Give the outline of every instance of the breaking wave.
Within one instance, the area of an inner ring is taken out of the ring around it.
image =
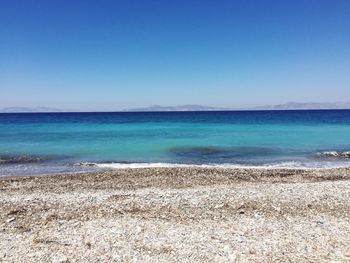
[[[43,162],[49,160],[49,158],[47,157],[38,156],[22,155],[0,155],[0,164],[19,164],[34,163]]]
[[[119,163],[115,163],[111,162],[105,163],[84,162],[76,163],[75,165],[83,167],[92,167],[106,169],[128,169],[151,168],[221,168],[225,169],[234,168],[273,168],[294,169],[298,168],[303,169],[326,168],[333,168],[350,167],[350,162],[314,162],[292,161],[281,161],[283,162],[268,163],[259,165],[235,164],[228,163],[218,164],[193,164],[171,163],[163,163],[159,162],[149,163],[124,163],[126,162]]]
[[[346,159],[350,159],[350,151],[326,151],[322,152],[316,153],[317,157],[324,158],[329,158]]]

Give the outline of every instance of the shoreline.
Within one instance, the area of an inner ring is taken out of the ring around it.
[[[111,262],[135,261],[140,262],[248,262],[270,262],[274,261],[301,262],[327,262],[331,261],[346,262],[350,261],[350,168],[316,169],[307,170],[303,169],[209,168],[146,168],[107,170],[96,172],[52,175],[0,177],[0,258],[5,262],[95,262],[99,260]]]
[[[160,162],[148,163],[120,163],[108,162],[104,163],[86,162],[81,162],[79,163],[69,164],[69,166],[86,167],[93,168],[90,170],[81,170],[73,171],[53,172],[42,173],[26,174],[0,174],[0,181],[2,177],[3,178],[13,177],[16,178],[20,177],[45,176],[52,176],[72,174],[81,174],[102,173],[107,171],[111,172],[121,170],[153,169],[205,169],[212,170],[210,169],[227,170],[240,170],[238,169],[247,170],[287,170],[291,171],[295,170],[314,171],[320,171],[327,170],[331,171],[341,169],[350,169],[350,164],[345,163],[341,165],[333,166],[315,167],[309,166],[294,166],[272,165],[244,165],[224,163],[225,164],[197,164],[175,163],[164,163]]]
[[[267,174],[274,175],[280,173],[288,172],[303,173],[306,177],[303,179],[307,180],[311,174],[318,173],[332,172],[336,175],[332,178],[337,179],[340,175],[345,173],[346,179],[350,179],[350,166],[330,167],[302,167],[256,166],[239,166],[231,165],[227,166],[223,165],[211,165],[181,164],[174,166],[170,163],[171,166],[167,166],[168,163],[160,163],[165,165],[164,166],[138,167],[123,167],[119,168],[97,167],[96,170],[88,170],[52,173],[34,174],[4,175],[0,175],[0,181],[3,179],[30,178],[43,177],[43,178],[50,177],[54,177],[56,178],[61,176],[66,177],[70,177],[76,175],[81,175],[96,176],[100,174],[116,174],[119,172],[125,172],[136,173],[144,171],[149,172],[153,170],[156,171],[194,171],[211,172],[228,173],[232,172],[236,174],[242,171],[246,173],[250,171],[257,173],[261,172],[261,175],[266,175],[266,172],[271,172]],[[328,174],[324,179],[329,178]],[[320,177],[321,181],[322,177]]]

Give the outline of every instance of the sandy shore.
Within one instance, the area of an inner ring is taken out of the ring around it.
[[[350,262],[350,169],[314,170],[246,169],[154,168],[148,169],[119,170],[88,174],[0,178],[0,262],[6,262]]]

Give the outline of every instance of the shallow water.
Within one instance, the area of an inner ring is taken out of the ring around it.
[[[350,156],[345,153],[350,150],[350,110],[323,110],[321,111],[236,111],[214,112],[145,112],[99,113],[42,113],[0,114],[0,175],[19,174],[33,174],[81,171],[96,169],[93,165],[108,167],[123,167],[158,166],[182,164],[238,166],[320,167],[350,166]],[[76,165],[81,163],[89,163],[90,165]]]

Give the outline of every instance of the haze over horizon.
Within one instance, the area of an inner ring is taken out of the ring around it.
[[[146,112],[159,111],[225,111],[266,110],[321,110],[344,109],[350,109],[350,102],[324,102],[320,103],[310,102],[303,103],[297,102],[288,102],[283,104],[258,106],[249,108],[227,107],[215,107],[208,105],[189,104],[183,105],[153,105],[145,107],[122,109],[116,109],[106,111],[108,112],[140,112],[148,111]],[[26,113],[33,112],[31,113],[40,112],[88,112],[90,111],[81,110],[67,109],[47,107],[37,106],[39,107],[25,107],[10,107],[0,108],[0,113]],[[91,112],[104,112],[104,110],[95,110]]]
[[[116,1],[13,1],[0,2],[0,108],[17,106],[32,107],[44,106],[53,108],[91,111],[116,110],[147,107],[151,105],[181,105],[192,104],[226,108],[250,108],[259,106],[282,104],[289,101],[306,102],[323,102],[350,101],[350,1],[341,0],[331,1],[221,1],[217,2],[207,1]]]

